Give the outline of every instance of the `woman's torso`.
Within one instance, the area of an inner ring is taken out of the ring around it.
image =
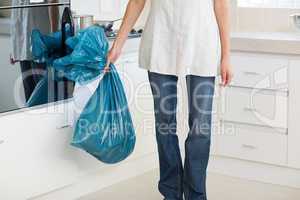
[[[219,32],[214,10],[214,0],[188,0],[184,1],[172,0],[152,0],[150,13],[145,27],[145,31],[142,40],[140,52],[140,61],[141,67],[157,72],[168,74],[193,74],[198,75],[213,76],[217,74],[220,58],[220,43]]]

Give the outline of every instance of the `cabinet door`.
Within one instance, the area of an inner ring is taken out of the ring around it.
[[[140,156],[146,154],[155,152],[156,148],[155,136],[154,121],[154,115],[153,100],[150,85],[148,79],[147,71],[139,68],[138,63],[138,53],[133,53],[127,55],[123,57],[121,62],[123,67],[123,72],[121,75],[127,97],[130,111],[132,115],[133,122],[136,130],[137,141],[134,156]]]
[[[300,110],[300,86],[299,88],[300,82],[299,76],[300,72],[300,60],[295,60],[290,62],[289,75],[289,83],[290,87],[289,100],[289,117],[288,115],[289,120],[288,124],[289,128],[288,143],[288,165],[291,167],[296,168],[300,168],[300,144],[299,146],[300,140],[299,122]]]
[[[247,160],[279,165],[286,165],[287,157],[287,136],[286,132],[277,130],[271,128],[249,125],[242,124],[229,122],[224,122],[222,125],[222,133],[217,138],[218,150],[218,154],[220,155]]]
[[[234,76],[231,85],[252,88],[256,88],[276,90],[287,90],[288,86],[288,81],[287,83],[288,77],[287,73],[288,65],[288,59],[276,58],[269,56],[262,55],[240,54],[235,54],[231,56],[232,64],[234,68]]]
[[[287,129],[287,114],[288,100],[287,93],[283,92],[273,91],[256,90],[252,89],[236,87],[230,87],[223,90],[222,98],[223,100],[221,101],[223,110],[220,115],[223,120],[266,126],[282,128]]]
[[[41,113],[33,113],[27,112],[0,117],[0,125],[2,129],[7,131],[5,132],[1,131],[0,136],[1,143],[0,146],[0,163],[1,168],[0,175],[0,199],[27,199],[68,185],[72,183],[76,180],[78,171],[72,160],[74,157],[74,149],[69,144],[71,133],[61,129],[57,129],[57,126],[63,123],[64,117],[59,114],[51,113],[47,108]]]

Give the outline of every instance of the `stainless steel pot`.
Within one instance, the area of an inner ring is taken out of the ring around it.
[[[291,22],[296,28],[300,30],[300,13],[296,13],[291,15],[290,14]]]
[[[112,31],[112,29],[114,25],[115,22],[120,21],[123,19],[121,18],[114,20],[98,20],[94,23],[96,23],[101,26],[106,30],[104,31]]]
[[[92,15],[75,15],[73,16],[74,26],[74,30],[76,34],[78,31],[86,28],[93,25],[94,23],[94,16]]]

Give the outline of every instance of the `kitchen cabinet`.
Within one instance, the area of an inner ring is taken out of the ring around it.
[[[288,138],[287,136],[287,132],[282,131],[259,126],[248,125],[223,121],[221,127],[222,125],[222,132],[223,136],[221,138],[218,142],[218,147],[219,155],[229,156],[230,157],[265,163],[281,165],[283,166],[287,164],[287,142]]]
[[[68,185],[74,182],[78,177],[78,169],[76,163],[72,158],[75,158],[77,151],[69,145],[71,132],[64,129],[57,129],[57,126],[61,124],[64,120],[63,115],[55,112],[51,112],[47,108],[40,110],[36,110],[40,112],[29,111],[11,115],[0,118],[0,125],[2,129],[0,133],[0,161],[1,165],[0,178],[0,199],[5,199],[18,200],[27,199]]]
[[[261,55],[253,54],[249,54],[247,55],[239,53],[233,54],[231,59],[232,61],[232,65],[234,68],[234,78],[231,85],[236,86],[252,88],[264,89],[275,90],[287,90],[288,86],[287,78],[288,78],[287,70],[288,68],[289,62],[287,58],[266,57]]]
[[[72,128],[68,126],[67,115],[69,109],[73,109],[71,102],[65,101],[55,105],[50,105],[46,107],[36,108],[32,110],[27,109],[17,113],[0,117],[0,126],[4,131],[0,131],[0,178],[0,199],[18,200],[31,199],[38,199],[43,196],[77,185],[89,177],[101,172],[107,165],[99,161],[90,155],[83,151],[70,145],[73,132]],[[79,193],[84,191],[76,191]]]
[[[154,126],[154,115],[153,100],[150,85],[148,79],[147,71],[139,68],[138,63],[138,52],[128,53],[123,56],[118,64],[122,70],[120,72],[123,83],[128,100],[129,107],[132,117],[135,128],[137,140],[135,150],[132,157],[138,157],[155,152],[156,150],[156,146]]]
[[[286,93],[260,90],[252,89],[237,87],[229,87],[224,90],[222,95],[222,99],[224,110],[220,115],[222,120],[232,121],[259,125],[272,127],[287,128],[287,117],[288,113],[287,112],[288,98]]]
[[[220,132],[217,136],[217,151],[216,155],[282,166],[296,168],[300,168],[300,150],[299,146],[300,136],[298,129],[298,121],[300,106],[299,101],[300,95],[298,74],[299,74],[300,61],[291,56],[242,52],[232,52],[232,61],[235,73],[232,82],[228,88],[223,88],[219,89],[219,93],[220,99],[218,107],[218,119],[220,123]]]
[[[299,82],[300,66],[300,59],[296,60],[294,60],[294,59],[290,61],[289,74],[289,82],[290,86],[289,99],[289,123],[288,121],[289,129],[288,150],[288,163],[289,167],[296,168],[300,169],[300,137],[299,124],[300,108],[299,104],[300,100],[300,86]]]

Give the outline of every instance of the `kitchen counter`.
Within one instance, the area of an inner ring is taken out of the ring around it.
[[[273,32],[235,32],[231,33],[231,49],[234,51],[263,52],[261,53],[289,54],[292,55],[300,55],[300,31],[295,33]],[[7,18],[0,18],[0,35],[6,35],[10,34],[10,20]],[[127,51],[139,50],[138,49],[140,39],[139,38],[135,39],[131,39],[127,42],[127,46],[130,49],[123,48]]]
[[[291,33],[277,32],[235,32],[231,34],[231,45],[232,50],[243,51],[255,52],[289,54],[296,55],[300,55],[300,32]]]
[[[300,56],[300,33],[292,33],[270,32],[255,32],[251,33],[243,32],[236,32],[231,34],[231,49],[234,51],[242,51],[267,53],[282,54],[293,55]],[[125,43],[124,51],[131,52],[138,51],[139,46],[140,38],[130,39]]]

